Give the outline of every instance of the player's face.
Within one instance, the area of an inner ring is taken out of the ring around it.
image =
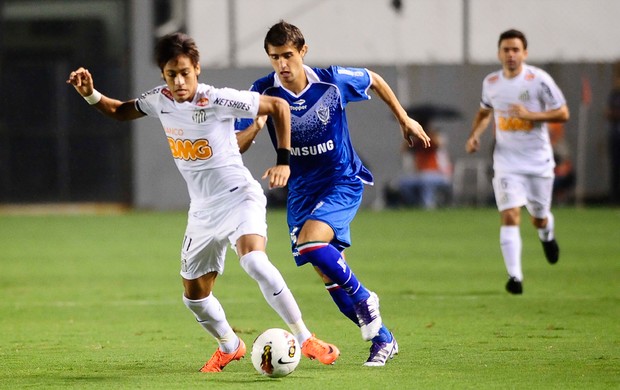
[[[515,38],[511,38],[509,39],[505,39],[501,41],[498,52],[498,57],[504,69],[511,73],[519,73],[521,69],[523,61],[527,58],[527,50],[524,49],[522,40]]]
[[[179,56],[167,62],[163,70],[162,75],[176,102],[180,102],[191,101],[196,93],[198,82],[198,76],[200,73],[200,68],[199,64],[193,65],[189,57],[180,54]]]
[[[276,46],[268,45],[267,50],[270,61],[273,68],[286,88],[296,91],[305,88],[307,82],[303,66],[303,58],[308,50],[305,44],[300,51],[289,42],[285,45],[281,46]]]

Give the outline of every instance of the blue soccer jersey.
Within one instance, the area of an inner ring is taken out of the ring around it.
[[[298,231],[308,219],[321,220],[333,228],[335,236],[331,243],[340,251],[351,245],[350,225],[361,203],[364,183],[372,184],[374,179],[353,148],[350,138],[345,109],[347,103],[371,99],[368,93],[372,80],[369,72],[362,68],[346,68],[334,66],[324,69],[304,67],[309,84],[298,96],[283,88],[275,72],[256,81],[251,89],[260,93],[285,99],[291,107],[291,154],[290,165],[291,173],[288,183],[287,220],[294,253]],[[251,125],[251,120],[238,119],[235,127],[241,131]],[[277,145],[273,123],[268,119],[267,126],[273,145]]]
[[[289,192],[296,196],[305,195],[314,195],[332,187],[335,183],[343,179],[356,177],[366,183],[373,183],[373,176],[363,165],[361,160],[353,148],[350,138],[345,109],[347,103],[369,99],[368,90],[371,84],[370,72],[362,68],[347,68],[335,66],[325,69],[304,67],[310,85],[300,93],[296,95],[282,87],[274,72],[256,81],[250,89],[265,95],[280,97],[287,101],[291,108],[291,174],[288,184]],[[267,125],[272,142],[276,145],[275,131],[272,121],[268,120]],[[238,120],[236,126],[238,130],[245,129],[251,124],[251,120]]]

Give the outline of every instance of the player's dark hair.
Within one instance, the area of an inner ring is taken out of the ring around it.
[[[181,32],[177,32],[166,35],[159,40],[155,47],[155,60],[157,64],[162,72],[167,62],[181,55],[186,55],[195,67],[199,64],[199,52],[196,44],[193,38]]]
[[[510,29],[500,34],[500,36],[498,42],[498,48],[503,40],[516,38],[521,40],[522,41],[524,50],[528,49],[527,48],[527,40],[523,32],[520,31],[515,29]]]
[[[301,50],[305,43],[305,39],[300,29],[293,25],[288,23],[283,20],[281,20],[272,26],[267,33],[264,42],[264,48],[267,53],[268,51],[268,45],[274,46],[276,47],[285,45],[289,42],[299,50]]]

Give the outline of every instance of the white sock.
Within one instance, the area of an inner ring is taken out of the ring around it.
[[[547,224],[545,228],[537,229],[540,240],[546,242],[550,241],[554,239],[554,217],[553,215],[550,211],[547,217]]]
[[[304,342],[312,336],[302,319],[296,323],[290,324],[286,324],[290,327],[291,332],[297,340],[300,346],[302,346]]]
[[[523,280],[523,276],[521,264],[521,260],[522,242],[520,234],[519,226],[501,226],[500,231],[500,246],[507,272],[511,276],[519,280]]]
[[[239,344],[239,340],[226,319],[225,313],[219,301],[211,294],[205,298],[198,300],[191,300],[183,296],[183,302],[194,314],[197,320],[202,327],[217,340],[221,350],[226,353],[230,353],[235,351]]]
[[[287,286],[282,276],[275,266],[270,262],[266,254],[261,251],[253,251],[248,253],[240,258],[240,263],[243,269],[258,283],[262,293],[268,303],[280,316],[288,326],[297,339],[304,341],[311,336],[302,319],[301,312],[291,292]]]

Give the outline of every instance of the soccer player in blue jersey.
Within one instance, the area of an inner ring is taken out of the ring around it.
[[[325,283],[326,288],[341,312],[361,328],[362,338],[372,342],[366,366],[382,366],[398,352],[398,345],[393,335],[382,322],[377,295],[363,286],[344,259],[343,250],[351,245],[350,225],[361,203],[364,184],[373,184],[373,176],[363,164],[351,143],[345,110],[347,103],[370,99],[369,89],[378,95],[389,107],[397,119],[404,137],[411,146],[416,137],[428,148],[430,139],[419,124],[409,117],[390,87],[378,74],[363,68],[349,68],[334,66],[326,69],[310,68],[302,62],[308,49],[301,31],[287,22],[281,21],[271,27],[264,40],[264,47],[270,59],[274,72],[256,81],[250,89],[264,95],[284,98],[291,107],[291,137],[290,176],[288,184],[287,217],[292,243],[293,255],[298,266],[308,263],[312,264]],[[260,117],[253,120],[237,120],[239,148],[245,152],[263,126],[265,118]],[[273,122],[268,118],[267,127],[273,142],[275,137]]]

